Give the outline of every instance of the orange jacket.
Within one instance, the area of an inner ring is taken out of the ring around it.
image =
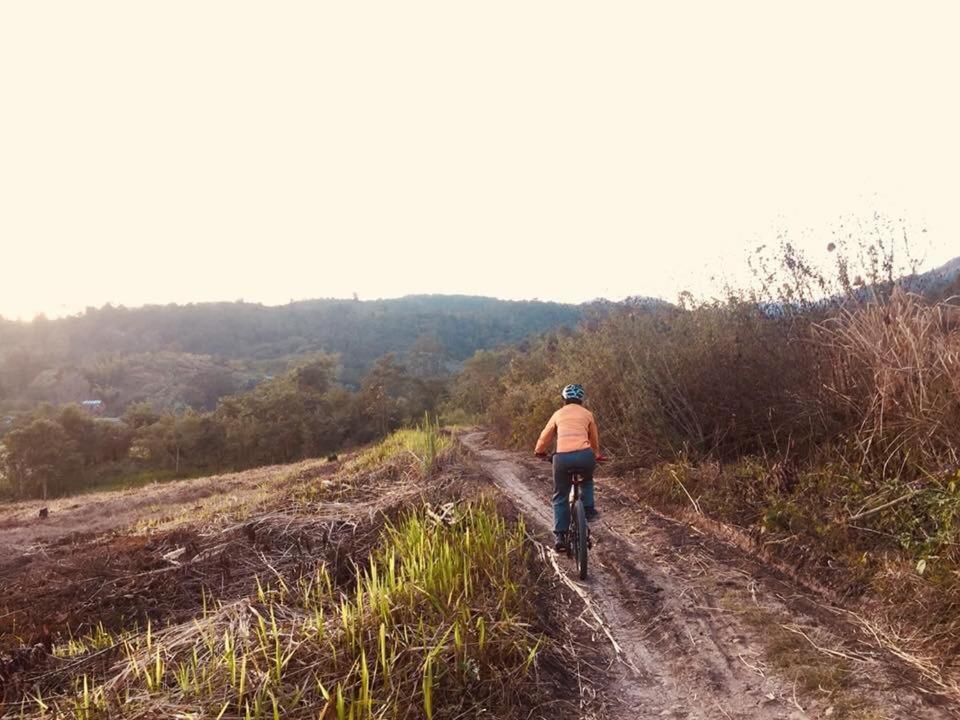
[[[536,445],[535,452],[539,454],[547,452],[548,447],[556,434],[557,440],[556,452],[561,453],[592,449],[595,455],[599,456],[599,444],[597,427],[593,414],[578,404],[571,403],[556,411],[550,419],[542,432]]]

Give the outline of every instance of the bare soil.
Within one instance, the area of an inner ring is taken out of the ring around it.
[[[426,483],[405,482],[390,466],[356,476],[334,464],[310,462],[193,481],[131,493],[103,493],[52,506],[51,521],[60,516],[62,523],[39,527],[27,504],[6,511],[8,537],[31,538],[4,555],[0,578],[0,717],[18,717],[22,698],[70,693],[77,676],[101,677],[111,672],[122,650],[116,646],[65,658],[52,652],[66,641],[89,633],[100,625],[112,635],[151,625],[155,632],[192,624],[208,604],[245,603],[260,578],[270,583],[278,575],[290,585],[323,563],[333,571],[334,582],[346,590],[355,580],[357,564],[364,564],[386,520],[424,502],[448,502],[492,494],[505,516],[516,519],[516,507],[493,492],[486,477],[463,466],[456,453],[441,473]],[[536,691],[524,700],[531,706],[530,718],[576,717],[577,708],[603,706],[573,680],[561,648],[578,643],[582,666],[600,668],[606,661],[606,648],[594,644],[586,626],[569,631],[567,619],[580,600],[561,585],[548,566],[535,586],[537,627],[549,640],[538,662]]]
[[[573,561],[548,549],[544,553],[584,595],[583,618],[593,617],[596,641],[608,644],[614,662],[598,693],[606,702],[603,710],[587,716],[623,718],[750,719],[858,718],[864,720],[960,717],[957,700],[931,684],[856,625],[842,608],[721,536],[665,516],[644,505],[615,478],[599,478],[596,485],[601,520],[592,526],[591,577],[584,583],[575,582]],[[551,479],[549,466],[519,454],[489,446],[483,432],[469,432],[462,438],[481,468],[522,513],[543,544],[552,543]]]
[[[291,581],[326,561],[338,583],[353,581],[356,558],[364,558],[376,540],[383,518],[418,492],[418,488],[399,486],[386,476],[377,487],[357,487],[336,472],[338,464],[312,461],[288,466],[273,467],[138,490],[85,496],[52,505],[49,522],[26,516],[29,504],[4,509],[6,524],[0,537],[17,539],[17,544],[5,545],[0,567],[0,714],[3,701],[15,702],[27,688],[55,690],[77,672],[76,664],[50,654],[55,646],[94,631],[99,626],[113,634],[152,624],[154,628],[188,621],[207,603],[226,603],[249,596],[258,576],[268,581],[278,575]],[[106,653],[100,660],[107,664],[114,658]]]
[[[0,546],[3,550],[0,565],[41,544],[50,545],[82,535],[94,535],[128,528],[136,523],[172,517],[191,510],[201,511],[213,501],[221,508],[231,505],[239,506],[249,501],[251,495],[265,483],[281,475],[320,465],[317,460],[290,466],[271,466],[235,473],[160,483],[123,491],[108,491],[42,501],[34,500],[0,505]],[[49,511],[48,519],[40,520],[38,511],[45,506]]]

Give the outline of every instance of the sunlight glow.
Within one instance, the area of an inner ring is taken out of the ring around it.
[[[0,7],[0,251],[0,314],[9,317],[74,313],[88,306],[246,299],[273,304],[311,297],[387,297],[413,293],[458,293],[571,301],[642,294],[673,299],[684,287],[707,293],[717,272],[741,280],[747,251],[785,231],[819,253],[844,217],[900,217],[922,243],[928,268],[960,253],[956,170],[960,165],[960,121],[954,75],[960,63],[956,4],[867,2],[782,4],[685,2],[662,4],[615,2],[589,7],[569,2],[408,3],[94,2],[4,3]]]

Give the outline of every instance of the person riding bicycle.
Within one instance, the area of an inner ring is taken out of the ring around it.
[[[566,535],[570,522],[568,501],[571,487],[569,471],[576,468],[582,475],[581,492],[588,521],[600,517],[595,507],[593,473],[597,460],[601,459],[597,426],[593,414],[582,406],[585,393],[581,384],[571,384],[564,387],[561,394],[565,405],[554,413],[541,433],[535,448],[535,454],[542,457],[547,455],[548,446],[556,436],[556,451],[553,457],[554,490],[553,503],[555,524],[554,531],[556,538],[555,548],[559,551],[566,549]]]

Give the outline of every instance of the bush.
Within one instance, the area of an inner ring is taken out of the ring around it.
[[[772,450],[793,437],[793,442],[810,433],[803,416],[803,399],[811,395],[813,353],[805,335],[807,325],[795,319],[768,314],[743,302],[707,305],[692,311],[676,309],[624,309],[591,327],[584,327],[572,335],[542,339],[523,358],[516,358],[502,377],[489,412],[490,424],[512,443],[526,445],[535,437],[559,402],[559,389],[569,382],[580,382],[588,388],[588,403],[602,421],[604,444],[620,456],[642,463],[684,455],[734,457],[742,454]]]
[[[846,455],[860,466],[882,476],[906,474],[917,476],[957,465],[960,445],[960,307],[944,303],[930,304],[901,290],[893,294],[889,302],[844,308],[839,314],[818,326],[817,344],[824,357],[819,385],[823,390],[820,414],[846,444]]]
[[[919,284],[915,277],[894,282],[897,263],[889,247],[862,250],[859,265],[847,256],[836,258],[838,277],[831,280],[786,245],[780,275],[761,262],[758,289],[730,292],[726,299],[696,303],[687,298],[684,307],[624,306],[572,333],[546,335],[504,354],[509,358],[488,391],[487,421],[500,440],[528,450],[558,403],[560,387],[575,381],[585,385],[588,407],[597,414],[602,449],[617,458],[622,469],[644,468],[635,475],[640,498],[676,510],[689,508],[740,527],[839,590],[857,594],[871,591],[883,601],[894,624],[904,620],[926,629],[932,648],[951,658],[960,650],[960,624],[956,620],[960,550],[960,304],[906,292]]]

